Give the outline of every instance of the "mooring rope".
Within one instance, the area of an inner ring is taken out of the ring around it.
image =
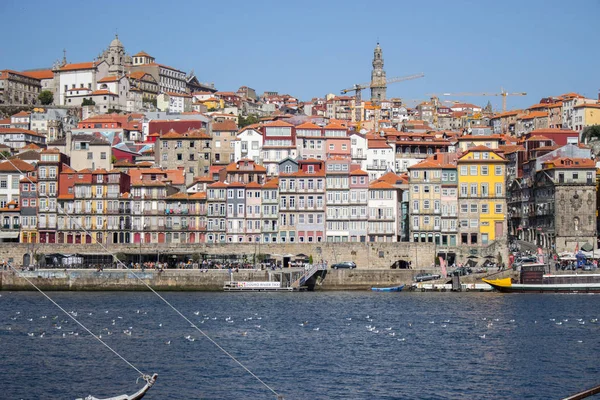
[[[24,279],[45,297],[74,321],[92,336],[112,352],[132,368],[139,373],[142,378],[146,379],[149,375],[145,374],[139,369],[110,346],[105,342],[98,336],[96,335],[82,323],[77,319],[70,313],[68,312],[61,306],[24,275],[20,274],[18,270],[9,263],[8,262],[8,266],[14,271],[15,271],[20,278]]]
[[[97,243],[103,250],[116,259],[118,264],[127,270],[153,293],[194,328],[214,345],[231,359],[266,388],[274,394],[278,400],[283,399],[283,396],[281,395],[254,373],[233,355],[226,350],[182,313],[168,301],[158,293],[121,260],[102,243]],[[88,332],[136,370],[143,377],[147,376],[117,353],[99,338],[86,328],[70,314],[68,313],[28,279],[22,276],[26,280],[52,302],[56,305],[79,324]],[[57,203],[57,211],[61,212],[66,216],[73,221],[76,227],[91,237],[91,232],[89,231],[79,223],[77,218],[73,218],[67,211]],[[32,184],[35,184],[28,175],[24,173],[7,157],[2,153],[0,153],[1,156],[7,161]],[[45,197],[49,198],[48,193]],[[11,266],[12,270],[16,270]]]

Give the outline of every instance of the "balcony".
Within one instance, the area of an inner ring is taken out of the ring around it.
[[[361,153],[357,152],[352,152],[351,157],[352,159],[363,160],[367,158],[366,154]]]
[[[378,165],[372,164],[371,165],[367,165],[367,170],[378,170],[383,171],[387,170],[387,166],[386,165],[382,165],[376,164]]]

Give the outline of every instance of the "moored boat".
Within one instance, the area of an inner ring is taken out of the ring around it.
[[[383,292],[398,292],[402,291],[405,286],[404,283],[403,285],[391,287],[385,287],[381,288],[373,287],[371,289],[372,291]]]
[[[546,266],[543,264],[527,264],[522,266],[520,277],[518,282],[513,281],[510,277],[498,279],[482,279],[487,283],[499,291],[504,292],[533,292],[542,293],[546,292],[553,293],[600,293],[600,274],[545,274]]]

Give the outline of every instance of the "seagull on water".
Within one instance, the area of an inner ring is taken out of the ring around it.
[[[314,331],[319,331],[319,329],[321,328],[317,327],[312,330]]]
[[[485,339],[486,337],[486,335],[484,334],[478,337],[482,338],[480,339]]]
[[[165,342],[166,345],[170,345],[171,343],[170,339],[169,341]]]

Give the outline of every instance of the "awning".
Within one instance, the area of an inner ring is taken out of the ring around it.
[[[13,239],[18,238],[20,233],[18,232],[0,232],[0,239]]]

